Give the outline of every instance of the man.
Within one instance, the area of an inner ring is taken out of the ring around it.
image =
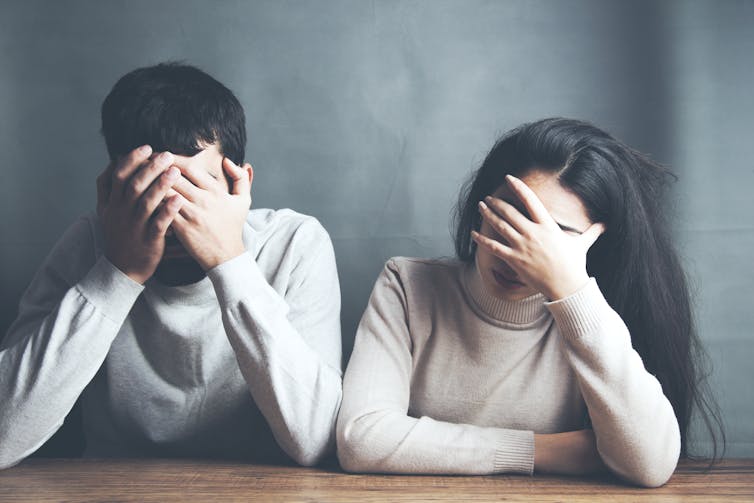
[[[280,449],[299,464],[313,465],[334,448],[334,426],[341,397],[340,293],[333,251],[327,232],[315,219],[287,210],[249,210],[252,170],[249,164],[241,166],[246,138],[243,108],[229,89],[196,68],[174,63],[135,70],[120,79],[102,105],[102,127],[112,164],[98,179],[98,213],[82,217],[65,233],[45,261],[20,301],[20,312],[0,347],[0,468],[13,465],[39,448],[60,426],[80,396],[87,456],[190,456],[278,461]]]

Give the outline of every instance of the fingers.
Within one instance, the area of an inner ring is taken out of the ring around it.
[[[184,203],[174,217],[171,225],[177,239],[183,243],[185,237],[190,231],[193,220],[186,215],[192,211],[187,209],[191,203],[187,204],[184,199]]]
[[[585,249],[589,250],[599,237],[606,231],[606,226],[602,223],[598,222],[594,223],[582,233],[579,237],[585,245]]]
[[[521,236],[510,224],[501,218],[494,212],[482,200],[478,204],[480,212],[483,218],[497,234],[503,238],[506,242],[506,244],[510,244],[519,240]]]
[[[154,239],[163,238],[167,230],[175,218],[182,206],[184,201],[180,195],[169,198],[155,216],[152,221],[151,229],[152,231],[152,236]]]
[[[217,180],[210,175],[203,167],[191,163],[190,165],[180,166],[181,171],[184,177],[189,180],[192,184],[201,189],[215,191],[219,190],[220,185]]]
[[[172,166],[162,173],[147,190],[141,198],[139,204],[140,215],[143,220],[150,218],[160,204],[169,197],[167,192],[172,191],[172,186],[180,177],[180,170],[174,166]]]
[[[238,166],[229,159],[226,156],[223,160],[222,165],[225,172],[232,182],[231,190],[231,194],[236,195],[248,194],[249,193],[253,176],[253,171],[250,165],[246,164],[242,167]]]
[[[481,234],[476,231],[472,231],[471,234],[472,239],[477,243],[477,245],[487,250],[494,255],[503,260],[508,261],[512,256],[513,251],[510,247],[503,244],[496,240],[487,237]]]
[[[189,201],[194,202],[198,202],[201,198],[201,189],[196,186],[185,177],[181,176],[173,185],[172,188],[175,192],[181,195]]]
[[[486,196],[484,201],[488,207],[494,211],[497,215],[508,223],[520,234],[526,234],[527,226],[531,225],[531,221],[519,211],[516,207],[501,199],[491,196]]]
[[[120,190],[127,182],[134,173],[138,170],[141,165],[147,161],[152,153],[152,148],[148,145],[144,145],[139,147],[117,161],[113,169],[112,178],[113,189],[118,197],[120,194]]]
[[[162,173],[166,171],[174,161],[174,156],[169,152],[162,152],[156,156],[132,176],[125,188],[125,197],[131,200],[135,200],[141,197],[144,193]]]
[[[521,180],[511,175],[506,175],[506,180],[510,188],[523,204],[534,222],[552,225],[557,225],[543,204],[534,192]]]

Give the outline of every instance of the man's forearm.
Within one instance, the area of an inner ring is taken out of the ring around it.
[[[125,317],[141,289],[102,258],[81,282],[68,290],[56,307],[46,314],[23,315],[9,330],[4,348],[0,353],[0,412],[0,468],[15,464],[41,446],[61,425],[81,393],[100,368]],[[110,287],[115,295],[108,298],[104,296]],[[35,312],[30,306],[26,305],[27,310]]]
[[[320,353],[311,346],[287,317],[289,308],[284,299],[269,286],[248,255],[245,254],[210,272],[222,307],[224,326],[254,400],[265,417],[281,447],[299,464],[308,465],[315,464],[325,454],[334,449],[334,429],[341,398],[342,377],[339,369],[327,363]],[[308,325],[310,330],[325,334],[324,339],[330,342],[331,349],[320,348],[320,351],[337,353],[335,360],[340,359],[339,300],[327,311],[316,314],[317,320]]]

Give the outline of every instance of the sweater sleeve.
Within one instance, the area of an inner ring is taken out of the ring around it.
[[[603,460],[612,471],[629,481],[643,486],[654,487],[662,485],[669,479],[676,467],[680,451],[680,429],[671,404],[665,396],[658,380],[646,370],[640,356],[632,347],[629,331],[621,318],[609,305],[593,279],[584,288],[567,298],[547,304],[560,331],[565,352],[576,375],[582,395],[585,401],[596,437],[598,450]]]
[[[18,317],[11,326],[0,348],[0,468],[10,467],[35,451],[58,430],[79,396],[101,366],[117,333],[143,287],[130,279],[103,257],[95,262],[92,230],[88,221],[82,218],[67,231],[48,256],[21,299]]]
[[[305,250],[293,272],[286,292],[282,297],[268,283],[249,251],[209,271],[220,303],[224,327],[252,396],[268,423],[280,447],[300,465],[314,465],[335,447],[334,429],[342,391],[339,283],[333,249],[326,231],[317,223],[308,226]]]
[[[356,472],[451,474],[533,473],[534,440],[532,432],[444,422],[427,417],[412,417],[408,414],[412,373],[412,345],[406,296],[394,262],[390,260],[378,279],[357,332],[354,350],[344,378],[344,396],[337,427],[338,457],[344,470]]]

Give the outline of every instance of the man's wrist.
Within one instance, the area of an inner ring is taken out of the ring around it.
[[[242,242],[234,245],[234,246],[220,250],[210,257],[200,261],[200,265],[205,272],[210,270],[245,253],[246,249]]]
[[[124,265],[116,258],[114,258],[105,253],[105,258],[116,268],[130,279],[137,283],[143,285],[151,276],[151,274],[146,274],[142,271],[135,270]]]

